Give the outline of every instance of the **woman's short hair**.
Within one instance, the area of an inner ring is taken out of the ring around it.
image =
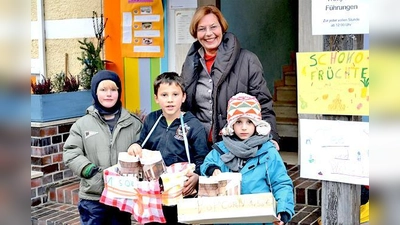
[[[220,24],[221,25],[222,33],[226,32],[228,28],[228,24],[226,20],[219,9],[216,6],[212,5],[208,5],[206,6],[202,6],[197,9],[191,21],[189,30],[191,35],[196,39],[197,39],[197,29],[199,21],[206,15],[211,14],[211,13],[215,15],[217,17]]]

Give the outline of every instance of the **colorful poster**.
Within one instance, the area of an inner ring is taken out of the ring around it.
[[[298,107],[298,114],[316,114],[339,115],[369,115],[369,50],[356,50],[354,51],[337,51],[297,53],[297,57]]]
[[[163,10],[162,0],[121,0],[122,26],[122,57],[164,57],[164,24],[163,19],[164,15]]]
[[[300,139],[301,167],[300,176],[305,178],[355,184],[369,185],[369,123],[365,122],[345,121],[322,120],[300,119]]]

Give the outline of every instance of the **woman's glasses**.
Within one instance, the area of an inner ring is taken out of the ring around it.
[[[197,30],[198,33],[203,33],[207,32],[208,29],[212,32],[216,31],[220,26],[218,25],[213,25],[206,27],[204,26],[198,27]]]

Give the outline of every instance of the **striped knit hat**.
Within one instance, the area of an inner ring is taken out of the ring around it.
[[[233,126],[236,121],[240,118],[244,117],[250,119],[256,127],[256,131],[258,135],[269,135],[271,128],[268,122],[262,120],[261,111],[261,107],[257,99],[253,96],[243,93],[239,93],[229,99],[228,103],[227,112],[227,123],[223,129],[222,129],[220,134],[230,136],[234,134]]]

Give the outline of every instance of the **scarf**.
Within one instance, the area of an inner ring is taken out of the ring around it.
[[[224,154],[220,156],[221,160],[233,171],[239,171],[239,167],[243,162],[243,161],[256,156],[260,145],[261,145],[268,141],[271,138],[268,136],[264,136],[254,135],[249,138],[243,141],[239,140],[236,136],[231,137],[229,136],[222,136],[223,141],[229,152]]]

